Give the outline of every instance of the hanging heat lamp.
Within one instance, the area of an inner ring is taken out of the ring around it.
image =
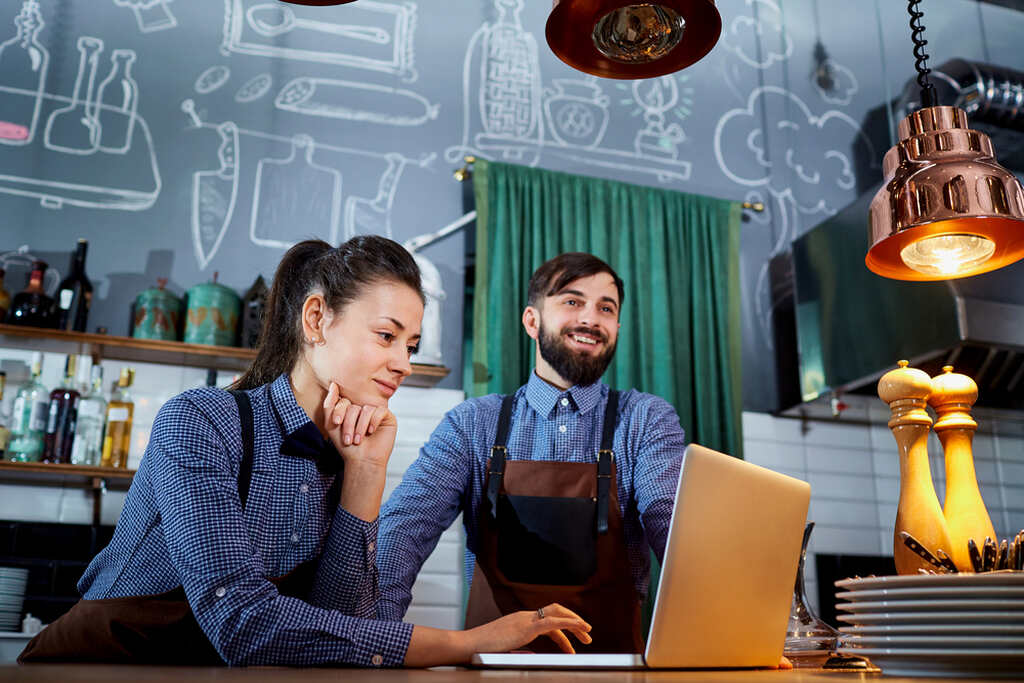
[[[555,55],[570,66],[582,72],[608,78],[629,79],[651,78],[675,72],[696,62],[706,55],[716,43],[721,31],[721,19],[713,0],[659,0],[655,3],[638,3],[627,0],[553,0],[553,7],[546,24],[546,40]]]
[[[897,144],[886,153],[883,162],[884,183],[875,196],[869,210],[869,250],[864,261],[870,270],[882,276],[900,280],[943,280],[975,275],[997,269],[1024,258],[1024,188],[1014,175],[997,163],[989,136],[968,127],[966,112],[958,107],[937,106],[935,92],[928,78],[927,58],[918,0],[907,0],[922,107],[899,122]]]

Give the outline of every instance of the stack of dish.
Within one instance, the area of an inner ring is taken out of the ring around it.
[[[7,567],[0,567],[0,631],[20,631],[21,616],[28,573],[27,569]]]
[[[1024,670],[1024,572],[1007,570],[978,574],[909,575],[846,579],[836,582],[838,619],[843,622],[840,652],[868,657],[887,674],[910,676],[993,676],[1019,678]]]

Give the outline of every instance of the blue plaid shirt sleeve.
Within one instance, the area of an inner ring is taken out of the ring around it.
[[[367,666],[401,666],[414,627],[409,624],[364,619],[317,607],[299,599],[282,596],[265,576],[261,557],[250,540],[237,491],[237,476],[226,453],[225,440],[209,417],[184,394],[164,404],[155,422],[144,463],[149,471],[161,519],[166,546],[199,625],[225,661],[232,665],[283,665],[304,666],[345,663]],[[336,549],[340,552],[347,545],[341,538]]]
[[[373,619],[379,599],[378,575],[376,559],[376,541],[378,533],[378,519],[368,523],[355,517],[339,506],[335,512],[310,596],[310,603],[319,607],[339,610],[348,615]]]
[[[411,588],[421,567],[436,545],[441,535],[456,519],[462,506],[462,499],[469,487],[471,451],[460,415],[468,409],[468,404],[463,404],[448,413],[420,451],[420,455],[404,474],[402,481],[382,508],[380,519],[380,539],[378,547],[378,560],[380,571],[380,597],[377,616],[382,619],[402,620],[411,601]]]
[[[633,470],[633,491],[645,536],[658,561],[662,562],[670,524],[679,474],[682,460],[681,455],[686,445],[683,431],[675,409],[663,399],[654,396],[640,405],[636,419],[631,422],[628,439],[639,445]]]

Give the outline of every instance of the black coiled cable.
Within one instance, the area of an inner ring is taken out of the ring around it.
[[[923,34],[926,27],[920,23],[924,13],[917,8],[920,0],[908,0],[908,11],[910,18],[911,37],[914,44],[913,52],[915,59],[915,68],[917,72],[917,81],[921,91],[921,107],[935,106],[936,102],[935,91],[929,80],[928,75],[931,70],[926,66],[929,55],[923,50],[928,41],[923,38]]]

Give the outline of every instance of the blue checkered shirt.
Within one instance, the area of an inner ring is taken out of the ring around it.
[[[378,616],[387,619],[402,620],[411,599],[411,588],[424,561],[433,550],[442,534],[462,512],[467,542],[464,571],[467,582],[471,581],[478,541],[478,509],[482,498],[490,449],[495,439],[502,396],[491,395],[463,402],[445,416],[382,509],[378,550],[381,595]],[[684,446],[684,434],[673,406],[657,396],[633,390],[620,393],[618,415],[613,444],[617,474],[618,503],[623,518],[629,563],[638,593],[645,595],[649,579],[649,546],[660,560],[663,555]],[[596,463],[609,388],[600,382],[561,391],[533,374],[527,384],[516,391],[508,443],[508,459]]]
[[[365,523],[339,507],[329,510],[328,494],[336,476],[321,474],[312,460],[279,453],[284,438],[310,421],[296,401],[286,374],[270,384],[248,391],[253,406],[255,443],[252,481],[244,511],[237,491],[242,449],[238,408],[230,393],[214,388],[192,389],[168,401],[158,413],[144,457],[130,488],[111,543],[90,564],[78,585],[86,600],[159,594],[182,586],[199,625],[223,659],[230,665],[283,665],[302,666],[345,663],[368,666],[401,666],[412,633],[412,625],[374,619],[378,595],[375,559],[377,522]],[[282,576],[308,560],[318,560],[316,576],[307,600],[282,596],[268,578]]]

